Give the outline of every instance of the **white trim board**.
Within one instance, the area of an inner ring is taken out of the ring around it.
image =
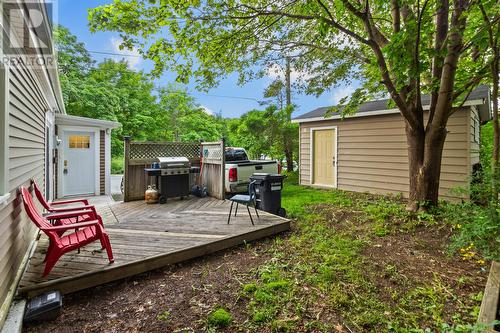
[[[292,123],[300,123],[313,122],[333,120],[342,119],[357,118],[361,117],[382,115],[400,113],[399,109],[394,109],[378,110],[362,112],[358,112],[352,115],[347,115],[343,117],[338,114],[333,115],[329,117],[324,117],[324,116],[308,118],[298,119],[292,119]],[[482,99],[480,100],[471,100],[466,102],[461,106],[463,107],[477,105],[482,105],[485,103]],[[429,110],[430,106],[426,105],[422,107],[425,110]]]
[[[121,124],[117,122],[106,120],[82,117],[77,116],[73,116],[65,114],[56,114],[55,117],[56,121],[56,125],[73,126],[82,126],[97,127],[101,129],[113,129],[119,127]]]
[[[310,128],[310,138],[309,142],[310,148],[310,185],[323,187],[330,188],[338,188],[338,126],[324,126],[322,127],[314,127]],[[335,129],[335,153],[334,151],[335,156],[334,177],[334,185],[316,184],[314,182],[314,168],[313,164],[314,160],[314,131],[321,130],[327,130],[330,129]]]
[[[9,127],[10,101],[9,74],[9,67],[0,64],[0,202],[5,203],[8,201],[10,195],[9,186]]]

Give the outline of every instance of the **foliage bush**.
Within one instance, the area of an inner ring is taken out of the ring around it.
[[[489,259],[500,260],[500,206],[497,198],[493,198],[492,187],[493,179],[499,180],[499,177],[494,178],[491,169],[491,162],[493,146],[493,132],[492,123],[491,122],[481,127],[481,136],[480,161],[482,169],[468,190],[463,191],[473,199],[456,204],[450,203],[442,203],[435,213],[438,216],[451,224],[455,231],[450,248],[453,251],[460,254],[463,258],[476,260],[481,262],[485,259]]]
[[[209,327],[223,328],[226,327],[232,322],[233,318],[231,314],[224,309],[222,308],[218,308],[209,314],[207,320]]]
[[[123,174],[124,172],[124,157],[122,156],[115,156],[117,157],[112,157],[111,164],[111,174]]]
[[[450,250],[461,255],[465,259],[473,259],[481,263],[486,259],[500,260],[500,223],[498,219],[500,215],[500,206],[482,206],[467,201],[459,204],[447,203],[442,203],[435,213],[441,219],[449,223],[455,231],[450,246]]]

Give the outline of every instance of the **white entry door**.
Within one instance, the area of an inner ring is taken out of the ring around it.
[[[63,150],[61,167],[62,179],[62,192],[63,196],[68,196],[90,194],[95,194],[96,174],[96,145],[94,132],[72,131],[64,131],[63,140]]]

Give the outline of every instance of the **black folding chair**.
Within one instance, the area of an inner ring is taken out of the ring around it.
[[[249,185],[248,190],[248,195],[239,194],[234,196],[230,198],[231,204],[230,210],[228,218],[228,224],[230,224],[231,215],[234,203],[236,203],[235,216],[236,217],[238,209],[239,204],[245,204],[251,221],[252,225],[254,225],[254,221],[250,212],[249,205],[253,205],[253,207],[258,218],[260,221],[260,217],[256,208],[256,200],[255,185],[255,181],[252,181]]]

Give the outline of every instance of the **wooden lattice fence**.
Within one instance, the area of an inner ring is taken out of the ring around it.
[[[199,162],[200,150],[200,143],[186,142],[130,142],[130,159],[132,162],[141,164],[148,163],[153,163],[157,157],[173,157],[184,156],[188,158]]]
[[[201,146],[203,157],[203,169],[202,176],[203,182],[207,189],[210,196],[223,200],[225,197],[225,154],[224,156],[225,146],[223,139],[221,142],[203,142]]]
[[[150,167],[153,162],[156,162],[157,157],[175,157],[180,156],[187,157],[190,161],[192,165],[200,165],[200,142],[133,142],[127,136],[124,141],[125,148],[124,175],[124,201],[143,200],[146,188],[149,183],[146,175],[144,169]]]
[[[225,186],[224,182],[225,174],[224,147],[224,142],[210,142],[206,143],[194,142],[133,142],[127,136],[124,141],[125,148],[124,179],[124,201],[143,200],[146,188],[149,183],[146,175],[144,169],[150,167],[152,163],[156,162],[157,157],[187,157],[193,166],[200,165],[200,153],[203,153],[204,166],[203,167],[203,183],[207,187],[209,195],[223,200],[225,196]]]

